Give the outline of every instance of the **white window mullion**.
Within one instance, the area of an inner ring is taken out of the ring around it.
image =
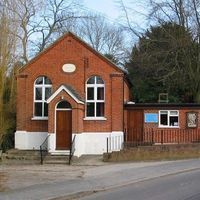
[[[42,103],[42,116],[40,117],[44,117],[44,107],[45,93],[45,81],[44,83],[45,80],[43,76],[42,84],[41,85],[37,85],[36,88],[41,88],[42,90],[42,99],[35,102]]]
[[[94,103],[94,117],[98,116],[96,114],[96,105],[97,105],[95,101]]]
[[[103,87],[104,91],[104,99],[103,99],[105,103],[105,86]]]
[[[169,110],[167,116],[168,114],[168,121],[167,125],[170,126],[170,112]]]
[[[44,117],[44,108],[45,94],[45,84],[44,86],[43,84],[42,91],[42,117]],[[44,84],[44,82],[42,83]]]
[[[44,102],[42,102],[42,117],[44,117]]]
[[[94,83],[96,86],[97,82],[97,77],[95,75],[95,81]]]
[[[97,100],[97,87],[95,84],[94,91],[94,108],[95,106],[94,114],[96,118],[97,114],[97,112],[96,114],[97,110],[97,102],[96,104]],[[95,76],[95,81],[96,81],[96,77]],[[96,83],[96,82],[95,82],[95,83]]]

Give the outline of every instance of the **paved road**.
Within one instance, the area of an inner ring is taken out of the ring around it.
[[[188,172],[165,176],[145,181],[143,181],[118,188],[96,193],[96,194],[89,196],[90,197],[80,198],[83,200],[103,200],[101,199],[111,200],[115,199],[116,200],[146,200],[144,199],[153,200],[200,200],[200,170],[193,170]]]
[[[163,189],[161,185],[165,185],[175,190],[180,183],[174,179],[171,184],[163,180],[162,184],[156,181],[161,177],[169,177],[173,176],[182,178],[181,173],[185,174],[194,171],[193,179],[186,177],[179,180],[190,180],[186,186],[182,185],[180,188],[190,188],[193,184],[197,186],[197,191],[200,191],[200,182],[197,181],[200,177],[197,173],[200,169],[200,159],[195,159],[193,160],[150,162],[127,163],[111,164],[101,166],[88,167],[84,166],[79,167],[71,166],[33,166],[21,166],[18,168],[7,166],[0,166],[0,188],[5,188],[0,194],[0,200],[31,200],[62,199],[69,199],[70,195],[77,198],[77,195],[81,194],[82,196],[90,194],[94,191],[106,190],[108,191],[113,188],[117,188],[125,189],[131,187],[131,183],[135,186],[135,190],[140,192],[147,191],[143,194],[149,198],[143,198],[149,200],[150,195],[155,193],[145,188],[150,188],[154,186],[156,193]],[[192,191],[191,195],[198,192],[190,190]],[[130,197],[129,199],[139,199]],[[108,198],[99,198],[103,200]],[[167,193],[171,193],[170,189]],[[124,191],[119,194],[124,194]],[[126,185],[128,187],[122,187]],[[152,198],[156,200],[160,199]],[[194,198],[189,200],[195,200]],[[100,193],[96,195],[101,195]]]

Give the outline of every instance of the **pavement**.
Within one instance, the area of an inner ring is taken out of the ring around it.
[[[200,159],[196,159],[176,161],[145,162],[114,163],[104,163],[99,156],[95,156],[91,157],[85,157],[82,162],[75,161],[73,166],[63,165],[0,165],[0,200],[13,200],[23,200],[32,199],[36,200],[49,199],[60,200],[75,199],[79,199],[83,197],[99,191],[106,190],[123,186],[163,176],[167,176],[171,174],[183,173],[192,170],[200,169]]]

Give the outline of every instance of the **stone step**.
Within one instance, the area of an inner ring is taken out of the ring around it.
[[[38,150],[24,150],[10,149],[12,150],[8,150],[6,153],[6,154],[11,155],[17,155],[21,156],[19,155],[26,156],[30,156],[28,155],[33,156],[39,156],[40,155],[40,151]]]
[[[48,154],[44,159],[43,163],[46,164],[68,164],[69,160],[69,155],[54,155]]]
[[[12,149],[10,150],[9,150],[5,153],[2,154],[2,163],[7,164],[39,164],[40,162],[40,152],[35,150],[22,150]]]
[[[68,160],[69,159],[69,155],[52,155],[48,154],[45,158],[45,160]]]
[[[1,164],[10,165],[39,165],[40,164],[40,160],[24,160],[10,159],[5,159],[1,161],[0,164],[3,163]]]
[[[41,157],[40,156],[40,151],[36,150],[22,150],[12,149],[10,150],[9,150],[5,153],[3,153],[2,158],[2,162],[6,164],[6,163],[15,164],[40,164]],[[45,156],[43,163],[46,164],[68,164],[69,162],[69,152],[65,152],[61,155],[59,154],[63,152],[57,152],[57,154],[53,154],[53,155],[49,153]]]
[[[2,155],[2,160],[8,159],[11,160],[39,160],[40,158],[40,156],[36,155],[20,155],[8,154],[6,153]]]

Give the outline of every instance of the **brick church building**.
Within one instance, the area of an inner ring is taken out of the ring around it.
[[[78,37],[69,32],[55,42],[45,50],[34,58],[25,66],[20,71],[17,77],[17,130],[15,134],[15,148],[20,149],[38,149],[48,135],[48,148],[50,153],[62,153],[69,150],[72,138],[76,135],[75,152],[76,157],[85,154],[101,154],[106,151],[106,138],[113,135],[123,138],[124,126],[124,102],[129,101],[129,83],[126,78],[126,73],[120,68],[92,48]]]

